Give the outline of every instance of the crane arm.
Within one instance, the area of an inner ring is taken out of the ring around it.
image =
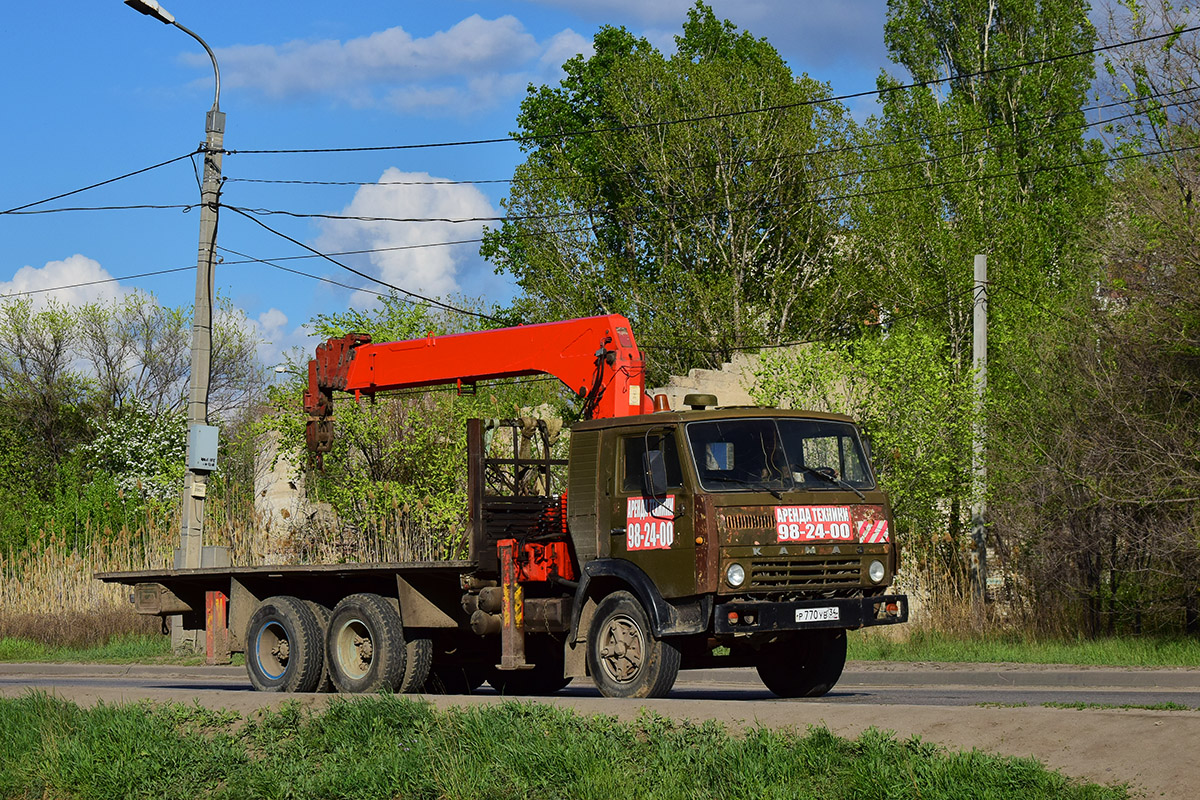
[[[309,449],[317,453],[329,452],[332,442],[333,390],[354,392],[356,396],[390,390],[452,384],[470,386],[481,380],[546,374],[557,378],[584,399],[584,418],[608,418],[653,412],[653,404],[645,392],[643,359],[637,347],[629,321],[621,315],[604,316],[387,343],[371,343],[368,335],[354,334],[329,340],[317,348],[316,357],[309,362],[308,388],[305,394],[305,409],[309,416],[307,435]]]

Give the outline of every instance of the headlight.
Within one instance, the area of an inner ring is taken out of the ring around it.
[[[745,580],[745,570],[739,563],[731,563],[727,569],[726,574],[726,578],[727,582],[730,586],[735,588],[741,586]]]
[[[877,560],[870,562],[868,570],[868,576],[873,583],[879,583],[883,580],[886,571],[883,563]]]

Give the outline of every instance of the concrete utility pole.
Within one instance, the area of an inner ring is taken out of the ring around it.
[[[220,76],[215,54],[202,38],[176,21],[175,17],[153,0],[125,0],[125,4],[168,25],[174,25],[201,44],[211,59],[215,78],[214,101],[206,117],[204,152],[204,170],[201,194],[200,225],[190,367],[188,411],[188,467],[183,496],[180,548],[176,551],[175,568],[228,565],[227,555],[223,549],[202,547],[207,475],[216,467],[217,429],[208,425],[207,415],[210,374],[213,279],[222,162],[225,115],[219,110]],[[172,628],[172,644],[177,649],[196,649],[199,644],[196,630],[183,630],[181,618],[174,618]]]
[[[977,415],[973,429],[973,500],[971,510],[972,535],[974,550],[974,587],[976,598],[981,601],[986,598],[987,566],[986,549],[986,499],[987,479],[984,442],[985,429],[983,416],[987,379],[987,255],[977,254],[974,258],[973,358]]]

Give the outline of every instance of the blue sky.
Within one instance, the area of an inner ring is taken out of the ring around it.
[[[501,137],[513,130],[515,115],[528,83],[557,83],[562,61],[587,48],[601,24],[620,25],[668,50],[686,15],[690,0],[444,0],[440,2],[235,2],[231,0],[163,0],[162,5],[214,47],[222,70],[221,109],[227,113],[226,147],[231,150],[395,145]],[[202,141],[204,116],[212,100],[212,67],[198,44],[181,31],[136,13],[118,0],[65,0],[8,7],[0,27],[0,67],[5,75],[5,124],[0,127],[0,211],[189,153]],[[316,213],[412,217],[472,217],[498,214],[504,183],[461,186],[399,185],[432,180],[503,180],[521,159],[517,145],[504,144],[369,153],[225,156],[225,204]],[[0,294],[195,265],[199,214],[173,208],[0,216]],[[885,2],[879,0],[713,0],[715,12],[773,43],[794,70],[831,83],[837,94],[870,89],[887,60],[882,41]],[[314,315],[368,304],[372,297],[254,263],[223,263],[217,270],[216,286],[258,326],[268,364],[288,347],[309,345],[302,326]],[[344,257],[357,268],[414,291],[508,299],[514,288],[467,244]],[[272,216],[266,224],[325,252],[477,239],[479,224],[327,222]],[[199,193],[191,162],[185,160],[134,178],[37,207],[195,204]],[[75,303],[144,289],[171,306],[192,303],[195,274],[187,271],[35,295]],[[227,211],[221,217],[218,245],[262,260],[306,255],[304,250]],[[316,258],[279,263],[359,287],[369,283]],[[254,183],[246,179],[378,182],[367,186],[313,186]],[[871,112],[870,102],[853,108],[859,117]]]

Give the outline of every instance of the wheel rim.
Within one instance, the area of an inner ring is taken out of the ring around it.
[[[352,618],[340,626],[335,637],[335,650],[338,663],[343,673],[352,678],[359,679],[365,676],[370,670],[374,656],[373,643],[370,630],[362,620]]]
[[[600,664],[607,677],[616,683],[625,684],[633,682],[641,671],[644,662],[646,650],[646,640],[644,632],[636,620],[626,614],[619,614],[612,617],[607,623],[602,633],[600,654]]]
[[[263,626],[258,633],[255,649],[257,662],[263,674],[272,680],[277,680],[285,674],[290,654],[290,642],[285,628],[278,622],[272,621]]]

